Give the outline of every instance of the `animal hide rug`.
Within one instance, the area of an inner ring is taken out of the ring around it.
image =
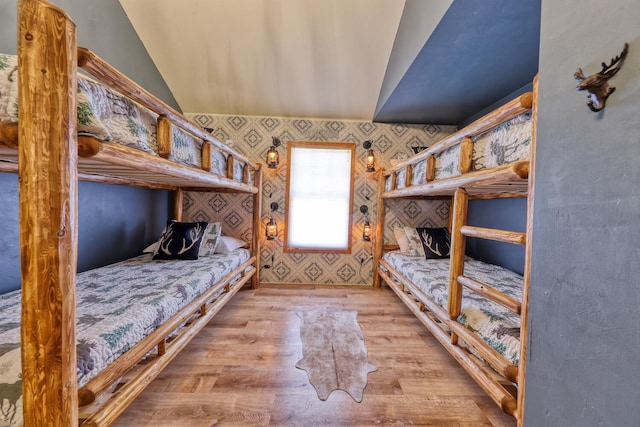
[[[303,358],[297,363],[296,367],[307,371],[310,383],[314,386],[319,398],[324,401],[328,398],[332,391],[337,389],[345,391],[357,402],[362,402],[364,388],[366,387],[368,373],[378,370],[376,366],[368,362],[367,352],[362,331],[357,321],[357,311],[351,310],[321,309],[298,312],[301,322],[300,337],[301,335]]]

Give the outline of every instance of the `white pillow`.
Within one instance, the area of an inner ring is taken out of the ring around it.
[[[238,239],[228,236],[221,236],[217,247],[214,253],[227,254],[238,248],[244,247],[248,245],[248,243]]]
[[[209,256],[214,254],[218,245],[220,241],[221,233],[222,230],[220,221],[208,224],[205,230],[202,238],[202,242],[200,247],[198,256]]]
[[[400,246],[400,252],[404,254],[408,252],[409,245],[406,233],[405,234],[404,228],[398,227],[394,227],[394,236],[398,245]]]
[[[419,257],[426,258],[423,245],[419,235],[415,227],[404,227],[404,231],[406,235],[408,244],[408,249],[406,255]]]
[[[159,242],[160,241],[156,241],[151,244],[142,251],[144,253],[155,253],[157,249]]]

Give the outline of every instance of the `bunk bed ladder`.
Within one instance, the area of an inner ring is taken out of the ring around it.
[[[460,316],[463,297],[463,287],[507,308],[515,313],[520,315],[522,311],[522,302],[508,295],[485,283],[464,275],[465,249],[467,236],[514,244],[527,245],[527,233],[471,226],[467,224],[467,217],[469,196],[464,188],[459,188],[454,194],[452,215],[451,234],[451,255],[449,277],[449,289],[448,312],[450,319],[455,320]],[[457,345],[460,338],[477,351],[485,361],[515,385],[520,382],[519,368],[487,347],[477,344],[479,338],[468,330],[462,325],[455,322],[451,324],[452,328],[450,337],[452,345]]]

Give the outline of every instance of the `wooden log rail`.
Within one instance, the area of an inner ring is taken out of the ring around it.
[[[172,124],[178,126],[186,132],[201,140],[207,141],[222,152],[235,156],[237,161],[242,161],[254,169],[258,166],[249,159],[234,151],[194,123],[188,120],[175,110],[143,88],[138,85],[87,48],[78,47],[78,66],[93,76],[122,94],[160,115],[166,116]]]
[[[181,187],[189,191],[248,193],[254,194],[259,192],[257,177],[259,168],[251,171],[245,166],[245,177],[250,173],[254,175],[253,184],[237,181],[216,174],[200,172],[193,167],[161,158],[145,152],[113,142],[102,142],[92,137],[78,136],[78,179],[85,181],[141,187],[155,189],[174,190]],[[0,140],[0,172],[7,172],[14,173],[18,172],[18,152],[13,148],[5,148]],[[0,123],[0,129],[4,124]]]
[[[208,186],[233,189],[240,192],[253,193],[259,190],[254,186],[214,174],[204,174],[197,169],[190,166],[160,158],[151,154],[113,142],[101,142],[93,138],[88,138],[96,147],[96,153],[88,157],[82,156],[81,166],[83,171],[97,175],[129,177],[144,182],[152,182],[159,177],[164,182],[170,183],[176,187],[187,187],[195,182],[201,183],[202,188]],[[132,156],[132,151],[136,152]]]
[[[505,230],[477,227],[465,225],[461,227],[460,232],[465,236],[485,239],[509,243],[524,245],[526,241],[526,234],[521,232],[517,232]]]
[[[431,182],[435,180],[435,164],[437,155],[456,145],[460,145],[460,152],[459,173],[463,175],[470,172],[472,167],[473,145],[473,138],[525,112],[529,111],[532,107],[533,93],[527,92],[458,131],[446,137],[437,143],[404,161],[386,170],[383,174],[385,178],[391,177],[391,187],[389,191],[397,190],[397,176],[401,171],[405,170],[405,189],[413,184],[413,170],[419,162],[426,161],[426,182]]]
[[[386,261],[382,259],[380,263],[383,268],[379,270],[379,275],[423,324],[468,373],[502,409],[506,413],[515,417],[517,409],[517,400],[503,385],[501,381],[483,367],[483,363],[456,342],[451,339],[452,335],[459,334],[469,346],[476,350],[493,369],[511,382],[518,377],[518,369],[455,320],[450,319],[447,312],[435,303],[412,283],[398,273]]]
[[[457,277],[457,283],[477,293],[482,296],[491,300],[509,309],[517,314],[521,314],[521,302],[514,298],[484,283],[463,275]]]
[[[458,188],[466,188],[474,198],[496,198],[503,197],[505,193],[512,197],[517,193],[522,197],[526,196],[527,185],[526,181],[529,171],[529,162],[525,160],[488,169],[485,169],[421,184],[382,193],[381,198],[392,198],[449,196]],[[391,175],[392,180],[395,175]]]
[[[501,305],[518,314],[521,314],[521,302],[487,284],[461,274],[456,277],[457,289],[463,286]],[[479,238],[508,243],[526,245],[526,233],[495,229],[461,225],[459,230],[460,236]]]
[[[227,167],[223,177],[236,182],[249,185],[251,177],[255,175],[259,165],[255,163],[218,141],[211,135],[204,131],[200,131],[197,135],[193,135],[192,129],[197,129],[196,125],[192,124],[190,128],[181,127],[183,131],[192,135],[196,140],[200,140],[201,160],[201,170],[211,173],[211,156],[212,150],[221,150],[227,158]],[[159,114],[157,124],[157,132],[158,154],[161,158],[168,159],[171,155],[172,126],[181,125],[174,123],[166,114]],[[79,172],[79,178],[83,180],[157,188],[172,189],[177,185],[165,185],[149,183],[145,184],[143,180],[135,179],[128,180],[122,176],[109,176],[105,178],[100,178],[102,175],[92,173],[86,174]],[[80,158],[89,158],[99,155],[103,149],[103,142],[90,136],[77,136],[77,153]],[[15,149],[19,147],[19,127],[18,123],[0,122],[0,146]],[[135,157],[148,154],[128,147],[122,146],[126,148],[118,153],[124,156],[130,153]],[[242,165],[242,176],[237,181],[234,177],[234,166],[236,162]],[[17,172],[17,166],[1,165],[0,170],[6,172]],[[169,163],[183,169],[193,167],[174,162]],[[2,154],[4,158],[17,163],[17,156],[6,156]],[[247,191],[247,187],[237,187],[238,191]],[[182,116],[180,122],[191,123]],[[128,96],[132,91],[124,91],[123,95]],[[156,156],[148,157],[152,161],[157,160]],[[152,110],[155,105],[144,105]],[[161,166],[162,170],[168,170],[168,166]],[[143,99],[134,99],[142,104]],[[167,108],[171,108],[163,104]]]

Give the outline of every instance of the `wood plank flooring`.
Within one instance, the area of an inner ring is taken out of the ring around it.
[[[513,427],[517,423],[498,408],[387,287],[378,290],[366,287],[314,287],[306,286],[264,287],[254,290],[241,290],[234,298],[133,403],[113,425],[120,427],[143,426],[371,426],[375,425],[426,426]],[[334,391],[326,401],[319,400],[304,371],[294,367],[302,356],[297,311],[317,307],[332,307],[358,310],[358,320],[364,332],[370,362],[379,368],[370,374],[362,403],[357,403],[344,391]]]

